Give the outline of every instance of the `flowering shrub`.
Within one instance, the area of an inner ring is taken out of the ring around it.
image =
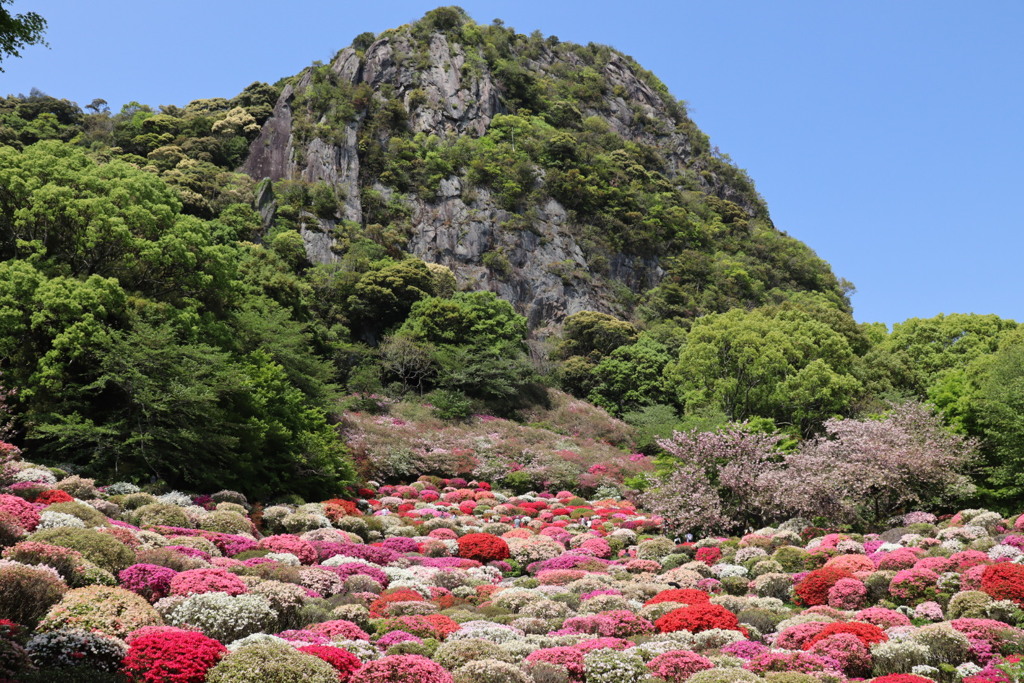
[[[318,558],[317,550],[310,542],[293,535],[277,535],[263,538],[257,544],[257,548],[270,550],[277,553],[289,553],[296,556],[304,564],[314,564]]]
[[[695,589],[685,589],[671,589],[661,591],[643,604],[646,606],[667,602],[680,603],[686,605],[692,605],[710,602],[710,597],[706,592]]]
[[[84,573],[84,559],[81,554],[74,550],[58,546],[29,541],[24,541],[4,550],[3,555],[4,559],[12,560],[20,563],[36,565],[46,565],[54,568],[69,585],[74,584]]]
[[[223,569],[215,568],[200,568],[175,574],[170,580],[170,594],[177,595],[190,595],[203,593],[220,592],[230,595],[239,595],[248,591],[247,585],[237,576]]]
[[[577,648],[565,647],[551,647],[536,650],[529,654],[525,661],[529,663],[547,662],[564,668],[568,674],[571,682],[580,683],[584,680],[584,653]]]
[[[712,565],[722,557],[722,552],[720,548],[716,547],[703,547],[698,549],[695,556],[695,560],[699,562],[703,562],[709,565]]]
[[[480,533],[465,534],[458,539],[459,557],[476,560],[484,563],[492,561],[504,560],[510,557],[509,547],[505,540],[492,534]]]
[[[27,531],[33,531],[39,523],[40,516],[37,507],[20,497],[6,494],[0,494],[0,511],[5,512],[13,516],[21,527]]]
[[[648,670],[642,658],[634,652],[624,652],[608,649],[599,649],[586,654],[584,658],[584,665],[587,683],[636,683],[647,678]]]
[[[41,632],[69,628],[75,628],[103,633],[109,636],[124,638],[131,632],[141,627],[160,624],[160,616],[144,598],[123,588],[103,586],[89,586],[68,591],[61,600],[50,609],[37,628]]]
[[[855,578],[850,573],[842,569],[828,568],[822,568],[811,572],[801,581],[794,586],[797,603],[807,607],[827,604],[829,590],[841,579]]]
[[[135,553],[127,546],[110,535],[94,529],[61,527],[36,531],[27,540],[31,541],[60,546],[78,551],[87,559],[102,568],[115,575],[135,562]]]
[[[654,623],[628,610],[609,610],[598,614],[573,617],[565,620],[562,625],[563,631],[567,630],[573,633],[588,633],[607,637],[622,638],[652,633],[655,629]]]
[[[8,560],[0,560],[0,618],[7,619],[33,628],[53,605],[59,601],[67,591],[68,587],[55,570],[46,566],[26,565]]]
[[[864,603],[867,596],[867,589],[863,582],[852,578],[842,578],[835,582],[827,594],[827,604],[831,607],[842,610],[852,610],[860,608]]]
[[[459,630],[459,625],[447,616],[436,614],[426,615],[409,615],[386,619],[380,624],[380,628],[388,630],[400,630],[421,638],[434,638],[440,640]]]
[[[454,683],[451,674],[441,666],[427,658],[419,655],[395,655],[384,657],[375,661],[368,662],[349,679],[351,683]]]
[[[369,640],[369,635],[354,623],[347,620],[332,620],[313,625],[309,628],[311,632],[325,635],[331,638],[339,637],[348,640]]]
[[[5,680],[16,681],[19,674],[24,671],[31,668],[32,665],[24,648],[18,643],[12,640],[0,639],[0,680]]]
[[[177,574],[173,569],[151,564],[135,564],[120,572],[118,576],[121,586],[146,598],[149,602],[153,603],[169,594],[172,580]]]
[[[347,683],[355,671],[361,667],[361,662],[356,656],[343,649],[335,647],[315,645],[298,647],[298,651],[318,657],[332,666],[338,672],[338,680],[342,683]]]
[[[868,647],[861,639],[851,633],[840,633],[818,640],[809,648],[810,652],[827,661],[835,662],[844,674],[851,677],[864,677],[870,673],[872,662]]]
[[[296,680],[305,683],[336,683],[340,680],[340,674],[330,663],[319,657],[312,654],[301,652],[287,645],[272,641],[249,644],[227,654],[207,672],[206,683],[248,683],[257,679],[260,683],[291,683]]]
[[[802,652],[770,651],[759,655],[747,662],[744,668],[758,674],[764,674],[770,672],[788,672],[803,673],[836,672],[837,663],[808,652]]]
[[[986,566],[981,577],[981,590],[997,600],[1011,600],[1024,609],[1024,566],[1007,563]]]
[[[55,503],[70,502],[74,501],[74,497],[65,491],[57,489],[45,490],[37,496],[33,502],[38,505],[46,506]]]
[[[872,624],[857,622],[847,622],[843,623],[831,623],[826,625],[815,635],[803,644],[802,649],[808,650],[821,640],[837,634],[850,634],[856,636],[867,647],[879,643],[888,641],[888,637],[882,629]]]
[[[454,683],[533,683],[534,679],[521,670],[515,665],[495,659],[485,658],[466,663],[461,667],[454,671]]]
[[[897,611],[879,607],[872,607],[859,611],[854,615],[857,621],[861,621],[879,626],[884,629],[901,626],[909,626],[911,623],[909,618],[905,615]]]
[[[220,592],[195,594],[184,598],[165,598],[156,604],[168,624],[183,628],[198,630],[210,637],[223,642],[230,642],[254,633],[271,631],[277,622],[278,615],[266,598],[251,593],[233,596]],[[181,600],[176,603],[164,604],[173,600]]]
[[[889,590],[890,594],[905,604],[913,604],[934,598],[937,591],[938,574],[928,569],[915,567],[897,572],[890,583]]]
[[[875,563],[864,555],[856,554],[845,554],[833,557],[827,560],[822,568],[837,569],[852,573],[861,572],[873,572],[876,568]]]
[[[873,679],[873,683],[934,683],[933,679],[928,678],[912,674],[888,674],[890,675],[879,676]]]
[[[708,603],[709,604],[698,604],[676,609],[664,615],[655,621],[655,626],[663,633],[683,630],[695,633],[712,629],[735,630],[745,634],[746,630],[739,626],[737,616],[722,606]]]
[[[651,673],[672,683],[681,683],[698,671],[710,669],[715,666],[710,660],[694,652],[685,650],[673,650],[657,656],[650,660],[647,665]]]
[[[79,629],[59,629],[54,631],[35,634],[26,645],[26,650],[33,664],[39,667],[58,668],[85,666],[101,671],[113,673],[119,670],[128,648],[123,640]]]

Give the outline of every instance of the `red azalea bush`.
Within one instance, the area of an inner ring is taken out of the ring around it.
[[[356,656],[341,648],[321,645],[311,645],[298,648],[298,651],[313,655],[325,661],[337,670],[340,683],[348,683],[353,673],[361,667],[361,662]]]
[[[39,505],[48,505],[58,503],[74,501],[74,497],[62,490],[58,489],[45,490],[37,496],[33,502]]]
[[[935,683],[932,679],[912,674],[891,674],[874,678],[872,683]]]
[[[370,603],[369,610],[372,616],[382,616],[387,614],[388,605],[395,602],[420,601],[425,601],[425,598],[418,592],[411,589],[399,589],[384,594]]]
[[[458,538],[458,556],[464,558],[485,562],[504,560],[510,557],[510,550],[505,540],[495,535],[484,533],[471,533]]]
[[[828,592],[839,579],[854,578],[850,572],[841,569],[829,568],[821,568],[811,572],[801,581],[794,586],[797,604],[808,607],[818,605],[826,605],[828,601]]]
[[[710,546],[708,547],[703,547],[698,549],[695,556],[695,560],[711,565],[718,561],[722,556],[721,548]]]
[[[985,567],[981,577],[981,590],[997,600],[1011,600],[1024,609],[1024,566],[1010,563],[1001,563]]]
[[[198,632],[179,631],[152,634],[133,639],[123,665],[123,673],[133,683],[203,683],[208,672],[228,651],[221,643]]]
[[[688,606],[674,610],[664,615],[655,621],[655,626],[663,633],[683,630],[695,633],[713,629],[736,630],[746,635],[746,630],[739,626],[736,615],[720,605],[707,603]]]
[[[646,665],[652,674],[672,683],[681,683],[698,671],[714,668],[714,662],[694,652],[683,650],[664,652],[650,660]]]
[[[0,618],[0,639],[17,640],[21,634],[22,628],[19,624],[11,620]]]
[[[441,666],[428,658],[418,655],[393,655],[384,657],[378,660],[368,662],[353,674],[349,681],[353,683],[454,683],[451,674]]]
[[[413,615],[391,618],[385,621],[387,630],[400,630],[422,638],[434,638],[441,640],[460,629],[459,624],[447,616],[438,614],[429,615]]]
[[[652,605],[667,602],[673,602],[691,605],[706,603],[710,602],[710,597],[706,592],[695,589],[670,589],[661,591],[644,603],[644,606]]]
[[[811,649],[817,642],[834,635],[844,633],[856,636],[867,647],[879,643],[888,641],[888,637],[880,627],[872,624],[860,622],[838,622],[828,624],[815,635],[803,644],[802,649],[807,650]]]

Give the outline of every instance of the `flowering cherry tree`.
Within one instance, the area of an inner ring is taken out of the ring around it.
[[[910,402],[895,406],[883,419],[871,420],[833,419],[825,422],[824,435],[805,442],[797,452],[786,456],[783,467],[764,472],[757,481],[759,496],[768,498],[775,507],[795,515],[824,516],[831,522],[873,526],[908,509],[940,504],[947,505],[971,493],[974,487],[963,473],[976,457],[976,441],[947,432],[933,413],[921,403]]]
[[[668,527],[678,532],[727,532],[758,524],[765,518],[772,516],[771,501],[760,494],[756,484],[759,478],[777,469],[782,455],[775,448],[782,437],[734,429],[717,432],[675,432],[671,439],[658,440],[658,444],[675,462],[676,468],[661,485],[646,495],[644,503],[654,512],[664,518]]]

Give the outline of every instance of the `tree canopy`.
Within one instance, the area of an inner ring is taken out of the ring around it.
[[[34,11],[20,14],[12,14],[10,10],[2,6],[11,4],[11,0],[0,0],[0,64],[6,57],[21,57],[20,51],[29,45],[45,44],[42,36],[47,24],[46,20]],[[0,72],[4,72],[1,65]]]

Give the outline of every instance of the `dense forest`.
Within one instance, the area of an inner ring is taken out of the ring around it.
[[[344,415],[372,413],[403,399],[429,405],[432,417],[454,425],[482,414],[528,423],[559,389],[602,408],[631,427],[622,447],[659,457],[667,473],[674,456],[659,440],[680,432],[736,431],[769,437],[777,461],[836,435],[836,423],[878,420],[921,402],[930,405],[945,434],[973,438],[978,456],[958,463],[976,486],[965,501],[1007,511],[1024,501],[1024,483],[1015,475],[1024,460],[1024,334],[1017,323],[990,315],[954,314],[884,326],[853,321],[849,289],[811,249],[776,229],[750,178],[713,147],[656,77],[614,49],[519,33],[500,24],[478,25],[457,8],[442,8],[383,35],[361,34],[335,59],[274,83],[254,83],[233,97],[154,107],[133,101],[114,113],[101,98],[84,106],[37,91],[0,98],[0,365],[5,435],[37,460],[90,476],[196,490],[231,487],[257,498],[330,495],[357,481]],[[425,246],[419,237],[456,198],[462,211],[486,225],[491,240],[461,259]],[[439,100],[423,79],[441,50],[459,65],[460,79],[490,92],[477,101]],[[287,163],[263,174],[273,129],[287,113]],[[534,307],[535,283],[543,279],[579,305]],[[336,161],[350,148],[355,155],[342,175],[311,173],[318,150]],[[531,262],[523,244],[560,244],[568,245],[545,263]],[[384,48],[393,76],[370,77]],[[635,491],[654,482],[631,479]]]

